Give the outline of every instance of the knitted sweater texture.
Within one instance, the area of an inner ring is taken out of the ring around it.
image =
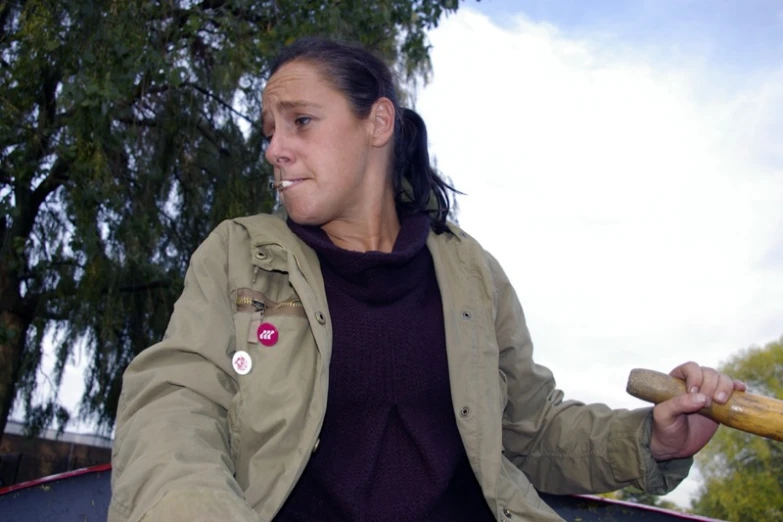
[[[289,227],[319,254],[333,329],[333,351],[330,364],[327,409],[318,447],[284,506],[276,517],[275,522],[351,521],[396,522],[404,521],[487,522],[495,520],[472,472],[458,431],[450,391],[441,297],[430,252],[425,248],[430,223],[423,213],[404,218],[392,253],[371,252],[361,253],[338,249],[320,228],[299,226],[289,220]]]

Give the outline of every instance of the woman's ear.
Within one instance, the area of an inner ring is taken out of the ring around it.
[[[374,104],[370,115],[371,131],[372,131],[371,140],[372,145],[376,147],[383,147],[391,140],[394,134],[395,120],[395,108],[393,103],[386,97],[380,97]]]

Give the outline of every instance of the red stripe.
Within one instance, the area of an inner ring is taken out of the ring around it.
[[[704,522],[726,522],[721,520],[691,514],[687,514],[662,508],[647,505],[597,496],[591,495],[574,495],[575,497],[584,498],[593,501],[598,501],[609,504],[623,505],[634,509],[661,513],[669,516],[686,520]]]
[[[0,495],[6,494],[18,490],[37,486],[58,480],[70,478],[86,474],[111,470],[111,463],[107,463],[90,467],[74,470],[37,479],[5,487],[0,489]]]

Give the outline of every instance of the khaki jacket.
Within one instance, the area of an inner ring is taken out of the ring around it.
[[[290,231],[282,219],[267,214],[223,222],[194,253],[186,276],[184,291],[176,304],[164,339],[137,356],[125,371],[118,412],[114,447],[110,522],[229,520],[239,522],[271,521],[289,495],[313,452],[317,451],[329,385],[332,326],[317,255]],[[428,240],[442,297],[452,399],[459,432],[487,502],[500,522],[562,520],[539,498],[537,491],[560,494],[609,491],[632,485],[657,495],[670,491],[687,475],[691,459],[655,463],[648,450],[651,423],[650,410],[612,410],[605,406],[564,401],[549,370],[532,362],[533,348],[520,303],[499,264],[463,231],[453,226],[454,234],[430,234]],[[274,320],[280,338],[272,349],[259,344],[255,332],[262,319]],[[253,361],[251,372],[240,376],[232,367],[232,355],[239,350],[247,351]],[[264,314],[251,304],[253,299],[264,302]]]

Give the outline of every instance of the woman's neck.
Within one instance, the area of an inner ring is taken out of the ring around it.
[[[400,229],[400,224],[393,197],[383,198],[383,203],[374,207],[367,207],[357,216],[348,216],[331,221],[321,227],[335,245],[346,250],[362,252],[376,251],[381,252],[392,252],[396,240]]]

